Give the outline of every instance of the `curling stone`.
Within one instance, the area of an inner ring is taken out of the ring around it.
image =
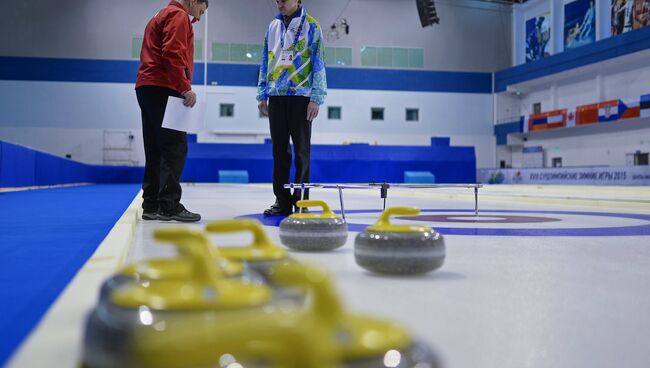
[[[280,223],[279,232],[281,242],[286,246],[293,249],[307,251],[323,251],[332,250],[342,246],[346,243],[348,235],[348,229],[346,221],[333,213],[327,203],[321,200],[301,200],[296,203],[297,206],[302,208],[315,207],[322,207],[322,214],[308,213],[295,213],[286,218]]]
[[[391,274],[421,274],[437,269],[443,265],[446,253],[443,236],[432,228],[423,226],[397,225],[389,223],[390,216],[410,216],[419,214],[419,209],[412,207],[395,207],[386,209],[381,215],[377,222],[358,235],[355,240],[354,252],[356,261],[358,265],[372,272]]]
[[[347,311],[330,277],[323,271],[316,267],[296,263],[277,267],[270,277],[278,284],[288,287],[303,287],[311,295],[312,303],[303,311],[296,328],[305,329],[302,333],[312,344],[328,350],[314,351],[325,355],[321,360],[331,364],[321,365],[325,367],[372,368],[390,366],[402,368],[440,368],[439,359],[430,347],[422,341],[413,338],[409,332],[397,323],[367,315]],[[311,366],[304,361],[300,366]],[[336,364],[330,363],[336,360]]]
[[[131,282],[141,282],[155,280],[178,280],[188,278],[192,273],[192,268],[191,255],[187,253],[189,248],[181,246],[177,248],[178,256],[173,258],[155,259],[149,259],[127,265],[116,274],[112,276],[103,283],[100,292],[100,300],[104,300],[111,291]],[[213,260],[213,265],[221,271],[224,277],[228,278],[243,279],[259,283],[263,283],[263,279],[254,271],[247,269],[242,263],[231,261],[224,257],[203,233],[196,232],[194,242],[202,244],[198,245],[203,248],[209,258]]]
[[[198,327],[222,314],[232,314],[242,310],[260,309],[271,301],[271,291],[267,286],[224,277],[224,272],[213,265],[214,259],[204,240],[204,233],[186,228],[156,229],[154,236],[157,240],[172,243],[188,258],[191,272],[184,277],[170,279],[166,278],[126,283],[111,291],[104,302],[100,302],[87,319],[84,338],[83,367],[142,367],[134,351],[154,349],[165,343],[151,338],[143,339],[141,334],[148,330],[163,336],[163,340],[176,339],[175,344],[182,344],[176,349],[188,349],[182,342],[186,335],[196,334],[204,338],[207,332]],[[187,324],[192,325],[198,331],[179,330],[171,327]],[[183,365],[176,361],[176,365],[162,364],[149,366],[163,367]],[[172,336],[164,334],[169,328]]]
[[[219,251],[224,257],[233,262],[242,263],[251,269],[266,278],[268,276],[270,269],[276,265],[294,261],[288,257],[287,251],[269,239],[262,226],[258,221],[246,219],[234,219],[230,220],[222,220],[209,223],[206,228],[206,231],[211,234],[225,234],[243,232],[253,233],[253,242],[244,246],[239,246],[219,247]]]
[[[348,313],[328,276],[320,270],[297,263],[289,263],[274,267],[270,275],[276,283],[289,287],[303,288],[314,298],[307,306],[288,305],[283,307],[241,308],[229,313],[164,313],[141,304],[130,319],[126,316],[107,322],[107,313],[93,313],[86,330],[83,358],[83,366],[89,368],[114,367],[162,367],[167,368],[221,366],[256,368],[280,367],[285,368],[372,368],[390,366],[402,368],[439,367],[438,361],[430,348],[414,339],[404,328],[394,323],[370,316]],[[132,310],[132,304],[128,302],[124,311]]]

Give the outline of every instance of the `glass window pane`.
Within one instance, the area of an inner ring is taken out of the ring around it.
[[[336,65],[352,65],[352,49],[350,48],[336,48],[335,52],[335,56],[336,60],[335,61]]]
[[[384,108],[380,108],[375,107],[371,108],[371,120],[384,120]]]
[[[237,62],[244,62],[248,60],[246,56],[247,50],[247,45],[245,44],[230,44],[230,61]]]
[[[134,37],[132,40],[132,58],[134,58],[139,59],[143,41],[143,37]]]
[[[248,44],[247,47],[247,52],[246,56],[248,61],[252,63],[260,63],[262,59],[262,55],[263,49],[261,45],[252,44]]]
[[[224,103],[220,105],[220,117],[234,117],[234,104]]]
[[[335,48],[327,47],[325,49],[325,62],[327,66],[335,65]]]
[[[212,44],[212,60],[217,61],[230,61],[230,48],[229,44],[225,43],[216,43],[216,42]]]
[[[203,58],[203,42],[200,40],[195,40],[194,43],[194,60],[202,60]]]
[[[409,66],[413,68],[423,68],[423,49],[409,49]]]
[[[341,118],[341,107],[337,107],[331,106],[333,107],[328,107],[328,119],[333,120],[340,120]]]
[[[403,48],[393,48],[393,67],[407,68],[409,67],[408,50],[409,49]]]
[[[419,121],[419,109],[415,108],[407,108],[406,111],[406,121]]]
[[[369,47],[365,46],[361,48],[361,64],[364,66],[376,66],[377,64],[377,49],[374,47]]]
[[[392,59],[392,48],[387,48],[383,47],[378,49],[378,66],[386,67],[390,67],[393,66]]]

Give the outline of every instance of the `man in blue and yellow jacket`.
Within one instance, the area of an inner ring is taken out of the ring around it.
[[[307,13],[301,5],[301,0],[276,0],[280,12],[271,22],[266,33],[258,83],[258,108],[264,114],[269,114],[270,130],[273,146],[273,189],[276,199],[275,203],[263,213],[267,216],[291,215],[296,200],[300,198],[300,191],[296,190],[292,195],[289,189],[284,189],[284,184],[289,183],[292,157],[289,138],[293,142],[295,157],[295,183],[308,183],[310,179],[310,157],[312,121],[317,117],[320,105],[325,102],[327,86],[324,59],[324,49],[322,31],[318,21]],[[305,198],[309,197],[306,190]]]

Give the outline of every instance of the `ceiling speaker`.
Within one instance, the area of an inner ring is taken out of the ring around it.
[[[439,24],[439,17],[438,17],[435,5],[434,0],[416,0],[418,11],[419,16],[422,27],[426,27],[435,24]]]

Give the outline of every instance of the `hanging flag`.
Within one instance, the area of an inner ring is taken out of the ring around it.
[[[640,116],[640,99],[636,98],[632,98],[630,99],[620,99],[618,105],[618,118],[623,119],[636,118]]]
[[[605,122],[612,122],[618,120],[618,100],[609,100],[611,101],[606,101],[598,104],[598,122],[602,123]]]
[[[576,108],[572,108],[574,109],[568,109],[566,115],[566,127],[574,127],[576,124],[576,119],[577,117],[576,112]]]
[[[596,123],[598,122],[599,110],[598,104],[592,104],[588,105],[577,106],[577,110],[576,125],[583,125]]]
[[[562,110],[557,110],[546,113],[548,114],[548,124],[547,128],[550,129],[554,128],[565,127],[566,119],[566,109],[560,109]]]
[[[640,98],[640,116],[643,117],[650,117],[650,94],[645,94],[647,95],[642,95]]]
[[[566,110],[564,109],[562,110],[558,110],[530,115],[529,120],[530,118],[529,128],[531,131],[535,131],[551,129],[555,128],[564,127],[566,118]]]

